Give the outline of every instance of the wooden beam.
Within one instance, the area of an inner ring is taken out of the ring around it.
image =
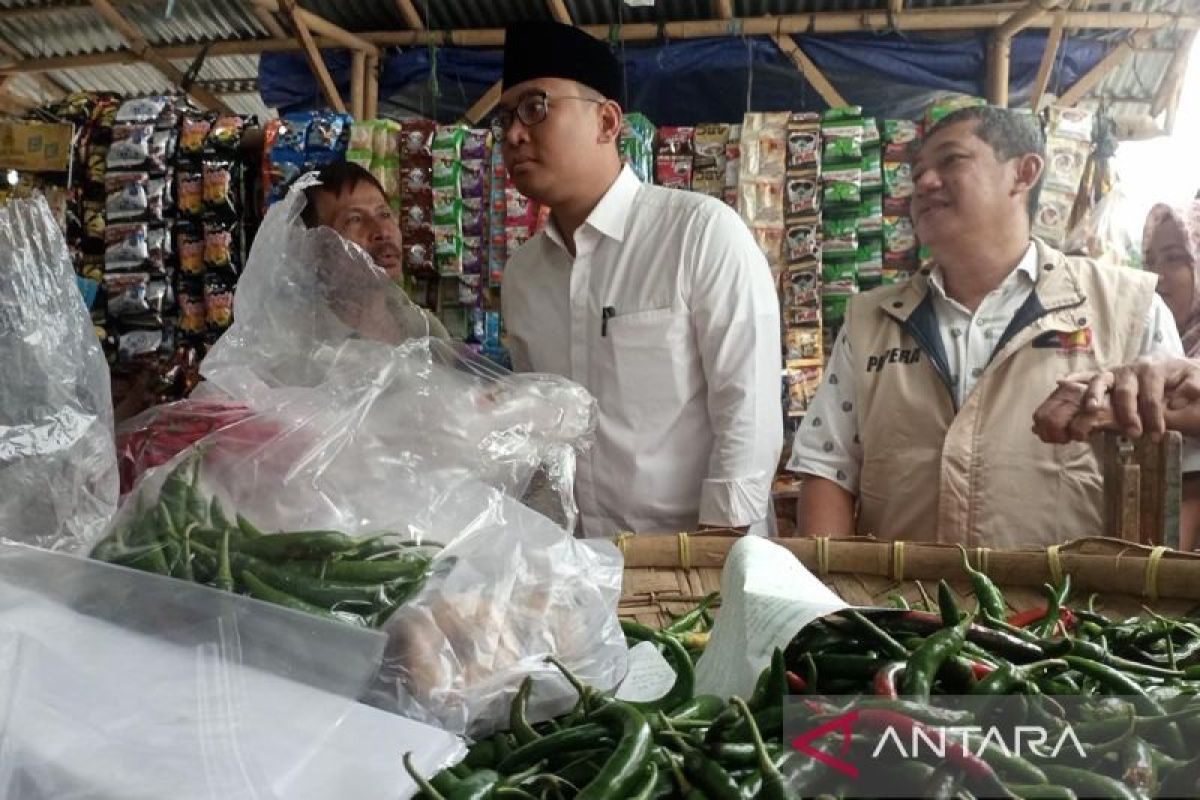
[[[1166,114],[1164,122],[1164,130],[1167,135],[1171,135],[1174,131],[1177,121],[1179,105],[1184,83],[1180,81],[1175,84],[1175,90],[1173,96],[1168,102],[1166,106]]]
[[[378,106],[380,75],[380,61],[378,57],[367,55],[366,60],[366,94],[364,114],[364,119],[374,119],[378,117]]]
[[[70,93],[70,89],[54,77],[40,73],[32,73],[35,81],[46,95],[55,101]],[[18,62],[25,60],[24,54],[6,41],[0,39],[0,53]]]
[[[350,112],[356,121],[366,119],[364,115],[366,95],[366,55],[363,51],[355,50],[351,53],[351,101]]]
[[[262,25],[269,35],[275,38],[282,39],[287,38],[287,33],[269,10],[254,4],[251,8],[252,12]]]
[[[1055,13],[1053,25],[1050,29],[1034,83],[1029,106],[1036,112],[1042,97],[1046,91],[1053,67],[1062,38],[1067,14],[1065,8],[1061,8]]]
[[[1156,91],[1151,108],[1150,115],[1156,117],[1170,106],[1171,101],[1177,97],[1179,88],[1185,75],[1188,62],[1197,35],[1197,31],[1189,31],[1184,34]]]
[[[293,0],[283,0],[284,9],[282,13],[289,19],[304,53],[311,71],[316,78],[328,104],[338,113],[346,113],[346,106],[311,33],[307,27],[300,9],[296,7]]]
[[[813,87],[831,108],[849,105],[828,80],[820,70],[802,50],[790,36],[775,35],[772,38],[781,51],[785,53]]]
[[[1133,34],[1103,57],[1093,68],[1086,73],[1060,97],[1057,105],[1066,106],[1074,106],[1081,100],[1106,77],[1126,60],[1133,55],[1136,49],[1149,42],[1153,35],[1153,31],[1143,30]]]
[[[904,8],[905,0],[888,0],[888,13],[893,16],[897,16],[904,12]]]
[[[714,0],[714,16],[720,19],[728,20],[733,18],[733,5],[732,0]]]
[[[1001,107],[1008,107],[1012,38],[1059,4],[1060,0],[1032,0],[1025,7],[1017,11],[994,30],[989,40],[988,59],[988,99],[991,104]]]
[[[305,27],[309,32],[330,38],[344,47],[378,55],[378,49],[374,44],[358,35],[348,31],[318,15],[301,8],[292,0],[252,0],[255,4],[270,11],[288,14],[294,22],[297,18],[303,21]]]
[[[158,70],[166,79],[182,88],[186,76],[168,60],[155,51],[139,30],[120,13],[116,9],[109,0],[89,0],[97,13],[126,40],[132,52],[141,60]],[[186,89],[187,94],[204,107],[226,113],[232,113],[231,109],[219,98],[201,87],[193,85]]]
[[[396,0],[397,8],[408,27],[413,30],[425,30],[425,25],[412,0]]]
[[[564,0],[546,0],[551,15],[554,20],[562,24],[573,25],[573,21],[569,12],[565,5]]]
[[[483,96],[464,113],[463,120],[471,125],[476,125],[488,115],[496,106],[503,92],[503,86],[502,81],[497,81],[485,92]]]

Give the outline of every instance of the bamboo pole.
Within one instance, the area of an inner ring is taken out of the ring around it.
[[[551,15],[554,20],[562,24],[572,25],[573,21],[569,12],[563,0],[546,0]]]
[[[255,5],[251,8],[253,14],[263,26],[270,36],[277,38],[287,38],[287,33],[275,18],[271,12],[261,6]]]
[[[820,70],[802,50],[790,36],[777,36],[772,37],[779,49],[784,52],[812,86],[830,107],[834,108],[848,105],[844,98],[837,91]]]
[[[1185,75],[1189,57],[1196,37],[1196,31],[1188,31],[1183,36],[1176,50],[1155,94],[1150,113],[1150,117],[1156,117],[1168,108],[1173,98],[1177,97],[1179,87]]]
[[[904,0],[888,0],[888,12],[893,16],[899,16],[904,11]]]
[[[397,8],[404,20],[408,28],[415,30],[423,30],[425,27],[420,15],[414,5],[413,0],[396,0]]]
[[[353,50],[351,54],[351,101],[350,112],[356,121],[366,119],[364,115],[366,100],[366,54],[359,50]]]
[[[1053,24],[1049,32],[1046,43],[1035,79],[1030,101],[1030,106],[1033,110],[1037,111],[1041,98],[1045,94],[1063,34],[1067,13],[1065,8],[1060,8],[1055,14]]]
[[[374,119],[378,117],[378,105],[380,82],[380,62],[379,58],[367,55],[366,60],[366,96],[364,114],[365,119]]]
[[[310,32],[299,9],[295,7],[294,0],[283,0],[286,7],[284,12],[291,22],[305,55],[311,71],[318,81],[326,100],[333,109],[341,114],[346,112],[345,104],[336,85]]]
[[[1013,14],[993,32],[989,40],[988,61],[988,99],[991,104],[1001,107],[1007,107],[1008,103],[1012,37],[1042,17],[1049,11],[1059,5],[1060,0],[1032,0],[1029,4]]]
[[[714,16],[720,19],[729,20],[733,18],[733,9],[732,0],[714,0]]]
[[[1068,107],[1075,105],[1123,62],[1131,56],[1138,47],[1148,42],[1153,36],[1153,31],[1143,30],[1135,33],[1109,52],[1102,60],[1064,93],[1057,104]]]
[[[56,100],[68,94],[70,89],[51,76],[38,72],[32,73],[34,79],[44,93],[50,98]],[[0,39],[0,53],[18,62],[24,61],[24,54],[11,45]]]
[[[109,0],[89,0],[100,16],[124,38],[137,58],[152,66],[173,83],[182,86],[186,76],[168,60],[155,51],[137,28],[115,9]],[[206,108],[218,110],[224,113],[232,113],[231,109],[217,96],[201,87],[193,85],[185,89],[188,95]]]
[[[470,125],[476,125],[495,108],[503,92],[503,81],[497,81],[485,92],[483,96],[464,113],[463,120]]]
[[[378,55],[378,48],[368,40],[348,31],[318,15],[297,6],[293,0],[253,0],[254,4],[273,12],[279,12],[285,4],[288,14],[294,19],[300,19],[310,33],[318,34],[329,38],[343,46],[353,50],[359,50]]]
[[[621,26],[618,36],[621,41],[649,41],[661,38],[684,39],[732,35],[758,36],[811,33],[816,34],[887,30],[890,25],[887,12],[816,12],[811,14],[729,20],[704,20],[658,24],[640,23]],[[1002,24],[1021,4],[980,5],[966,10],[908,11],[893,20],[898,31],[942,31],[988,29]],[[1184,30],[1200,30],[1200,15],[1123,12],[1066,12],[1064,27],[1097,30],[1156,30],[1169,27]],[[378,31],[353,35],[375,47],[408,46],[432,44],[471,47],[495,47],[503,45],[504,29]],[[139,60],[129,49],[108,52],[56,57],[17,59],[0,67],[0,74],[32,73],[128,63]],[[258,54],[265,52],[294,52],[304,49],[294,38],[217,41],[210,46],[209,56]],[[193,44],[156,47],[156,53],[169,60],[191,59],[200,53],[205,45]],[[608,39],[610,26],[578,26],[595,37]],[[313,38],[321,49],[345,45],[327,35]],[[1032,28],[1053,28],[1054,21],[1043,17],[1028,25]]]

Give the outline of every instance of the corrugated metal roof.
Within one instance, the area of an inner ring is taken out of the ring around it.
[[[28,58],[52,57],[120,50],[126,43],[93,9],[87,0],[0,0],[0,38]],[[252,0],[175,0],[170,17],[165,16],[169,0],[112,0],[117,9],[155,45],[188,44],[216,40],[251,40],[270,36],[252,10]],[[413,0],[427,26],[435,29],[497,27],[511,21],[551,18],[547,0]],[[633,7],[620,0],[563,0],[576,24],[624,24],[709,19],[715,10],[713,0],[657,0],[649,7]],[[1165,30],[1156,35],[1150,52],[1140,52],[1107,77],[1092,94],[1123,99],[1144,98],[1148,104],[1170,62],[1170,52],[1184,36],[1179,31]],[[406,26],[394,0],[301,0],[302,6],[354,32],[400,30]],[[71,69],[48,74],[69,88],[107,89],[135,95],[162,91],[170,87],[158,71],[143,65]],[[741,17],[806,13],[817,11],[886,10],[887,0],[733,0],[734,14]],[[1090,11],[1121,11],[1200,14],[1200,0],[1095,0],[1086,6]],[[257,77],[258,56],[208,58],[201,72],[200,80],[240,81]],[[997,0],[904,0],[908,9],[968,7]],[[21,75],[8,82],[10,90],[42,100],[42,86],[30,76]],[[1068,31],[1067,35],[1123,41],[1125,31]],[[244,107],[257,102],[256,115],[265,111],[260,100],[239,95],[228,102]],[[181,62],[176,65],[185,70],[190,64]]]

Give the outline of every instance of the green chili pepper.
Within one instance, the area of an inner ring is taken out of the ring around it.
[[[1124,784],[1098,772],[1051,764],[1047,764],[1043,768],[1050,783],[1067,787],[1083,797],[1102,797],[1111,800],[1138,800],[1138,795]]]
[[[357,615],[344,612],[332,611],[312,604],[274,588],[257,577],[250,570],[242,570],[241,579],[252,597],[261,600],[329,619],[333,619],[365,627],[365,622]]]
[[[956,626],[961,620],[961,613],[957,601],[949,584],[944,579],[939,581],[938,588],[938,605],[943,624],[947,627]]]
[[[740,711],[743,724],[747,727],[752,741],[759,755],[759,771],[762,777],[761,788],[757,796],[767,800],[792,800],[799,796],[789,789],[773,759],[767,751],[755,717],[748,705],[741,698],[733,697],[730,703]]]
[[[510,773],[522,770],[538,762],[555,755],[594,748],[597,742],[603,739],[608,732],[604,726],[593,723],[585,723],[553,734],[549,734],[519,747],[500,760],[498,766],[499,772]]]
[[[632,706],[618,701],[612,701],[600,708],[594,715],[594,719],[620,729],[621,737],[615,750],[596,777],[580,791],[577,800],[617,800],[628,797],[649,760],[653,737],[650,727],[642,713]]]
[[[501,781],[501,776],[496,772],[489,770],[481,770],[462,780],[452,793],[448,795],[447,800],[485,800],[492,797]]]
[[[677,618],[661,630],[665,634],[674,634],[690,632],[696,628],[699,623],[703,621],[703,616],[707,611],[720,597],[719,592],[713,592],[704,597],[695,608]]]
[[[509,719],[511,732],[517,741],[518,745],[525,745],[542,737],[531,727],[526,715],[528,699],[532,688],[532,678],[527,676],[523,681],[510,707]]]
[[[1006,614],[1007,606],[1001,591],[986,574],[972,567],[965,547],[958,545],[962,555],[963,568],[970,580],[981,612],[984,618],[999,621],[1004,621]]]
[[[694,749],[688,749],[684,755],[684,771],[692,785],[701,789],[710,800],[741,800],[740,788],[737,783],[720,764]]]
[[[760,711],[770,706],[779,704],[788,693],[786,674],[787,668],[783,651],[777,647],[773,652],[770,664],[760,677],[759,682],[748,703],[752,711]]]
[[[667,650],[668,659],[675,671],[676,676],[671,688],[663,695],[655,700],[629,703],[635,707],[647,712],[673,708],[688,700],[693,695],[695,682],[694,667],[691,659],[682,644],[674,637],[662,635],[644,626],[624,620],[620,623],[627,639],[651,641],[663,646]]]
[[[944,629],[930,636],[912,655],[908,660],[901,681],[901,693],[928,702],[934,679],[945,661],[958,653],[962,648],[966,640],[966,634],[973,621],[972,617],[968,617],[963,621],[951,628]]]
[[[1003,664],[974,686],[969,693],[980,695],[1006,695],[1011,694],[1037,674],[1043,671],[1068,667],[1067,663],[1060,659],[1049,659],[1019,666],[1009,663]]]
[[[881,646],[885,655],[894,658],[907,658],[910,653],[894,638],[877,625],[855,609],[847,609],[840,612],[841,616],[851,621],[860,629],[869,636]]]
[[[312,558],[322,558],[347,552],[353,548],[355,543],[353,539],[345,534],[337,531],[298,531],[266,535],[244,541],[239,548],[244,554],[268,560],[286,560]]]
[[[1074,791],[1066,787],[1047,784],[1008,784],[1008,789],[1023,800],[1077,800],[1078,796]]]
[[[247,519],[239,513],[235,515],[236,517],[236,523],[238,528],[246,539],[257,539],[266,535],[257,528]]]
[[[406,752],[402,759],[405,769],[423,794],[430,800],[447,800],[447,798],[431,785],[432,784],[417,771],[412,763],[412,752]]]
[[[1120,670],[1127,673],[1167,679],[1185,677],[1185,673],[1175,670],[1165,669],[1151,665],[1142,664],[1122,658],[1113,655],[1095,643],[1074,639],[1066,641],[1066,649],[1067,653]]]
[[[669,710],[669,716],[674,721],[689,719],[711,720],[723,711],[725,707],[725,701],[714,695],[696,695],[689,700]]]
[[[426,577],[430,571],[431,557],[421,553],[406,553],[396,558],[378,559],[365,561],[338,559],[332,559],[320,561],[289,561],[286,567],[291,571],[329,580],[370,583],[381,583],[399,579],[420,580]]]
[[[194,456],[180,461],[163,482],[159,495],[159,507],[163,509],[177,529],[182,530],[186,525],[189,510],[188,501],[191,486],[188,474],[191,468]]]

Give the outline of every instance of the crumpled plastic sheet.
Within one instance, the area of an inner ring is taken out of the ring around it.
[[[0,365],[4,366],[0,389],[0,539],[74,552],[87,548],[103,532],[117,506],[118,484],[108,366],[78,288],[66,243],[45,200],[40,197],[11,201],[0,208]]]

